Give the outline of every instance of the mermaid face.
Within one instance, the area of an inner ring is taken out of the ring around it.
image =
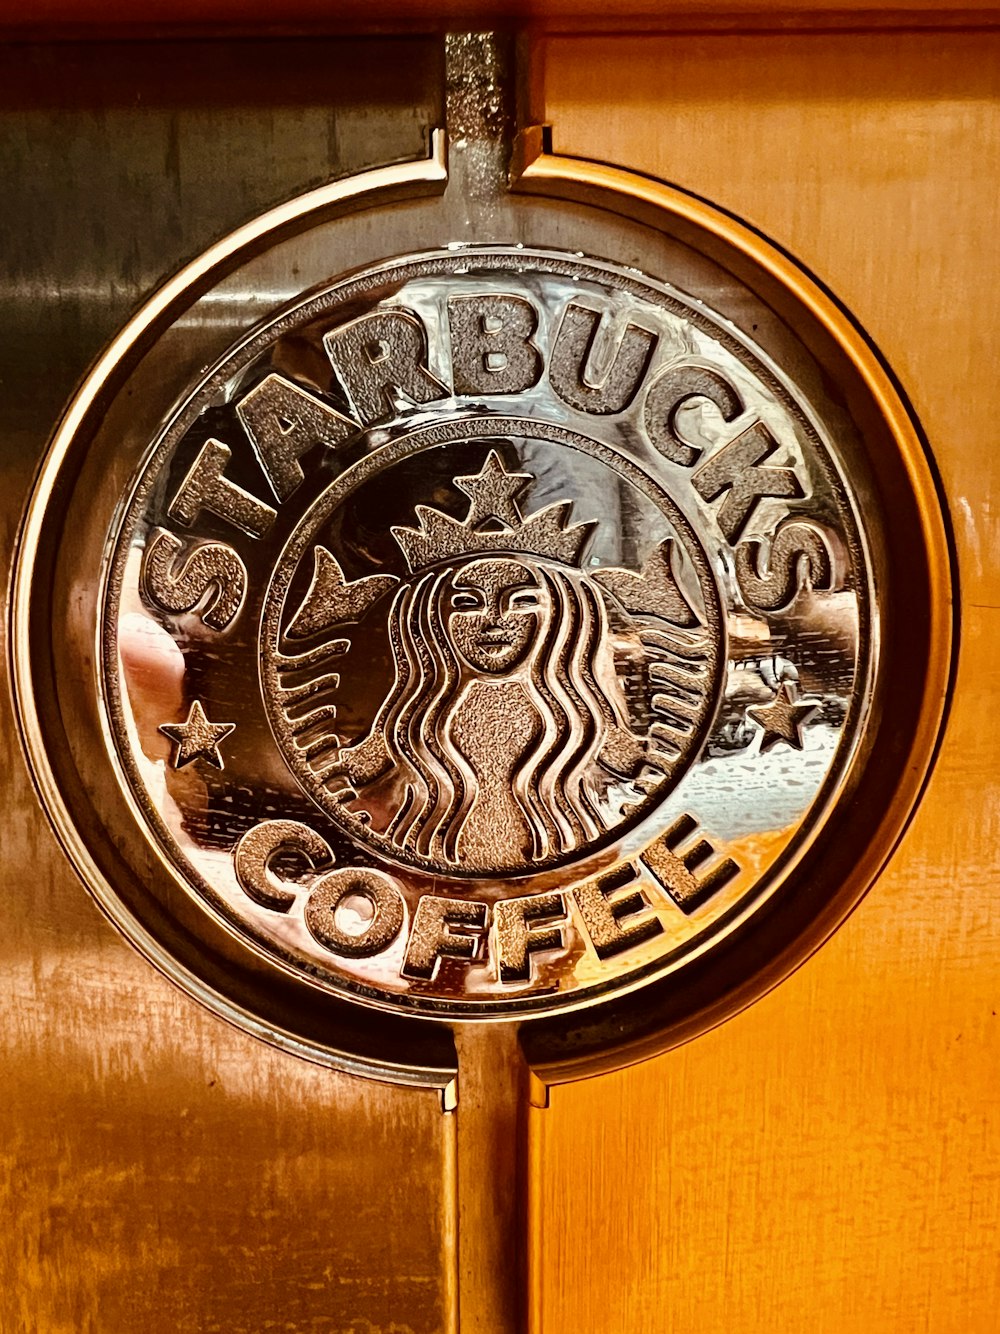
[[[523,662],[536,638],[548,605],[548,598],[537,577],[527,565],[516,559],[478,559],[462,567],[453,577],[448,626],[450,637],[457,651],[474,671],[495,676],[509,673]]]

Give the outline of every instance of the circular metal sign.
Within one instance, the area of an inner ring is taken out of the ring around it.
[[[253,939],[324,984],[430,1012],[551,1007],[678,965],[766,898],[777,869],[797,855],[856,749],[876,664],[871,571],[850,486],[800,393],[755,347],[674,289],[609,264],[557,253],[472,246],[385,263],[318,291],[258,329],[208,373],[154,444],[112,538],[102,624],[105,711],[116,752],[154,838],[186,881]]]
[[[62,425],[24,530],[14,606],[19,716],[40,787],[71,854],[113,916],[169,972],[233,1018],[381,1068],[434,1065],[416,1043],[401,1057],[391,1015],[534,1020],[543,1059],[562,1062],[673,1038],[755,994],[817,944],[873,877],[912,808],[932,754],[949,672],[947,544],[921,445],[885,374],[847,319],[794,266],[746,230],[680,194],[605,170],[541,157],[474,237],[439,245],[457,214],[441,163],[393,169],[307,197],[224,243],[158,295],[107,356]],[[400,205],[404,186],[428,198]]]

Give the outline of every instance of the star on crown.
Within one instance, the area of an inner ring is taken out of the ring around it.
[[[470,499],[469,512],[461,522],[434,508],[421,505],[414,506],[420,528],[392,527],[392,532],[412,572],[426,566],[478,554],[512,552],[528,554],[567,564],[578,564],[595,521],[566,526],[572,506],[570,501],[557,502],[524,518],[515,498],[533,478],[529,473],[508,473],[497,451],[491,450],[479,474],[454,477],[455,486]]]

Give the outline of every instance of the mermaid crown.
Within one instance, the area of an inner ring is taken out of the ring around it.
[[[496,450],[491,450],[479,474],[454,478],[455,486],[470,498],[468,516],[461,522],[432,507],[418,505],[413,508],[421,526],[417,528],[392,527],[392,532],[412,572],[429,565],[480,555],[515,552],[572,565],[580,562],[586,542],[596,523],[588,522],[568,526],[572,502],[557,502],[524,518],[515,498],[533,478],[529,473],[509,473]]]

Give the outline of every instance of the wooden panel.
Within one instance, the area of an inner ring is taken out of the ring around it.
[[[834,942],[765,1001],[715,1033],[657,1062],[592,1084],[556,1090],[541,1123],[544,1333],[646,1331],[986,1332],[995,1329],[1000,1285],[994,1236],[1000,1203],[1000,1153],[991,1125],[998,1071],[998,747],[991,719],[1000,701],[1000,534],[993,424],[1000,406],[990,353],[997,326],[998,37],[974,34],[563,40],[551,43],[548,103],[558,149],[620,161],[677,181],[742,213],[801,256],[852,305],[899,371],[931,435],[955,519],[961,555],[965,622],[959,689],[943,755],[926,801],[891,868]],[[51,1332],[436,1329],[443,1319],[445,1217],[438,1186],[445,1162],[440,1118],[431,1096],[375,1089],[282,1058],[197,1010],[122,945],[74,881],[40,819],[12,738],[9,711],[0,711],[7,878],[2,960],[8,998],[0,1169],[9,1228],[0,1275],[0,1327]],[[385,153],[396,132],[381,113],[360,107],[354,129],[323,111],[323,73],[335,98],[375,76],[311,64],[316,110],[276,115],[201,95],[198,111],[180,115],[166,79],[136,117],[118,91],[135,54],[118,52],[115,77],[94,80],[112,105],[80,112],[89,94],[46,56],[21,107],[20,50],[5,65],[4,143],[14,145],[4,206],[9,327],[5,348],[3,541],[8,541],[46,430],[73,380],[146,283],[238,217],[353,159],[336,154],[363,133]],[[405,151],[419,151],[424,118],[396,69],[391,81]],[[133,165],[116,176],[108,138],[130,123],[140,136]],[[135,245],[127,255],[99,251],[131,207]],[[212,150],[223,123],[243,125],[245,154]],[[170,185],[150,212],[134,182],[142,171]],[[276,71],[259,55],[260,83],[240,94],[249,103],[269,87]],[[422,1145],[401,1173],[401,1140]],[[79,174],[88,143],[96,178]],[[300,69],[285,68],[286,87],[301,87]]]
[[[873,27],[901,21],[918,25],[995,24],[1000,20],[998,4],[955,0],[831,0],[811,5],[795,0],[675,0],[669,6],[654,0],[497,0],[487,7],[477,0],[341,0],[333,7],[325,0],[285,0],[279,8],[265,0],[148,0],[140,9],[124,0],[34,0],[29,8],[9,0],[0,0],[0,29],[80,38],[101,31],[148,32],[152,30],[280,32],[362,30],[384,32],[404,28],[438,31],[443,24],[479,29],[496,22],[536,23],[552,30],[660,31],[694,23],[713,28],[827,27],[860,22]]]
[[[20,755],[4,681],[0,682],[0,861],[3,867],[3,931],[0,935],[0,1217],[0,1332],[11,1334],[256,1334],[261,1330],[437,1333],[446,1323],[452,1253],[446,1180],[451,1130],[436,1093],[371,1084],[284,1055],[221,1022],[165,981],[118,936],[77,881],[46,825]],[[0,244],[4,323],[0,354],[0,566],[5,572],[30,479],[63,403],[95,354],[152,283],[239,221],[316,180],[390,157],[422,154],[426,122],[434,117],[434,49],[420,43],[373,45],[332,44],[40,47],[0,48]]]
[[[896,35],[552,41],[549,54],[548,107],[557,150],[620,162],[677,182],[745,216],[799,256],[851,306],[898,371],[929,433],[953,515],[960,558],[964,627],[957,693],[942,755],[925,800],[890,868],[837,936],[792,978],[754,1008],[688,1047],[614,1077],[554,1090],[542,1131],[543,1330],[598,1334],[668,1329],[674,1334],[770,1331],[971,1334],[995,1330],[1000,1291],[996,1230],[1000,1207],[1000,1147],[994,1125],[998,1078],[1000,913],[1000,748],[995,720],[1000,704],[1000,457],[994,441],[1000,394],[992,365],[1000,295],[996,242],[1000,216],[1000,39],[979,35]]]

